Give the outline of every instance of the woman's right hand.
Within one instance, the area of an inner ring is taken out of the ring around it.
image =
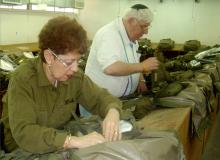
[[[89,134],[84,136],[79,137],[71,136],[71,137],[68,144],[67,144],[66,148],[83,148],[98,144],[103,143],[106,141],[104,137],[100,134],[96,132],[93,132]]]

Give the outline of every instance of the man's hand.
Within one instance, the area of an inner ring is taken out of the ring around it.
[[[118,110],[114,108],[111,108],[108,112],[103,122],[103,134],[106,140],[109,141],[113,141],[120,140],[121,138],[121,134],[119,129],[120,117]]]
[[[142,68],[143,66],[143,73],[149,72],[154,70],[158,69],[159,66],[159,62],[156,57],[151,57],[141,62]]]

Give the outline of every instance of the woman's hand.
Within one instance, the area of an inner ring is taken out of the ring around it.
[[[79,137],[71,136],[69,140],[68,141],[68,136],[64,144],[64,148],[83,148],[98,144],[103,143],[106,141],[104,137],[100,134],[96,132],[93,132],[89,134],[84,136]]]
[[[106,140],[109,141],[113,141],[120,140],[121,138],[121,133],[119,129],[120,117],[119,111],[117,109],[113,108],[111,108],[108,112],[103,122],[103,134]]]
[[[149,91],[148,90],[148,89],[145,83],[145,80],[141,81],[143,80],[140,80],[137,88],[138,93],[141,93]]]

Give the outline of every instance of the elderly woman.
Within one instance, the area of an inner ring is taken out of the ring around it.
[[[44,26],[39,35],[39,44],[40,52],[39,57],[24,63],[17,68],[10,80],[7,96],[4,98],[5,108],[4,114],[8,112],[9,120],[9,126],[5,125],[5,129],[10,128],[12,136],[18,146],[26,151],[34,153],[43,153],[57,150],[62,148],[66,149],[73,148],[82,148],[86,147],[107,141],[114,141],[120,139],[121,135],[119,131],[119,127],[121,104],[119,100],[107,92],[107,90],[100,88],[78,69],[78,62],[83,53],[86,51],[86,40],[87,42],[86,32],[78,22],[65,16],[61,16],[52,19]],[[75,112],[77,103],[83,104],[83,106],[88,106],[87,109],[93,113],[99,115],[104,118],[103,125],[103,135],[95,132],[79,137],[69,135],[63,128],[64,124],[70,121],[72,117],[72,112]],[[7,140],[9,135],[5,135]],[[5,144],[7,149],[7,142]]]

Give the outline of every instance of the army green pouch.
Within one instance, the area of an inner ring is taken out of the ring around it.
[[[158,47],[159,49],[164,50],[170,50],[174,48],[175,43],[172,39],[168,38],[169,39],[164,39],[160,40]]]
[[[155,93],[155,97],[158,98],[166,97],[175,96],[183,89],[183,85],[179,82],[175,82],[171,83],[161,89],[157,92]]]
[[[192,70],[188,70],[186,71],[181,71],[173,72],[170,74],[173,79],[177,81],[182,81],[189,80],[194,77],[194,72]]]
[[[172,97],[168,97],[158,98],[154,98],[154,101],[153,101],[155,105],[157,105],[159,107],[177,108],[186,107],[193,107],[195,106],[195,102],[191,100],[180,97],[174,96]]]
[[[201,47],[201,45],[200,41],[196,40],[189,40],[185,42],[184,45],[184,51],[195,51],[200,49]]]
[[[138,97],[137,97],[125,100],[122,100],[123,106],[123,110],[130,110],[133,114],[137,121],[138,120],[142,118],[148,114],[154,109],[155,109],[155,107],[150,99],[150,98],[144,96],[140,96]]]
[[[1,150],[0,153],[0,159],[3,160],[81,160],[74,152],[74,150],[62,150],[54,152],[41,154],[35,154],[28,152],[25,151],[21,149],[17,149],[10,153],[5,153],[5,152]]]

